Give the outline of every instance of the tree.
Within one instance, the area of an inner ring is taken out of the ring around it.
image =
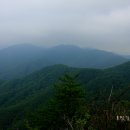
[[[78,76],[72,76],[67,74],[61,78],[60,79],[59,83],[55,84],[54,87],[54,95],[53,99],[49,103],[47,107],[42,110],[38,116],[39,119],[38,124],[39,129],[44,130],[42,129],[51,130],[64,130],[62,129],[71,130],[84,130],[84,127],[87,127],[87,123],[89,118],[89,116],[86,105],[86,98],[85,93],[83,89],[79,83],[77,83],[76,78]]]
[[[80,84],[76,81],[76,77],[78,76],[65,75],[64,77],[60,78],[60,83],[56,85],[55,86],[56,92],[55,96],[55,100],[56,108],[57,108],[60,121],[61,122],[62,120],[62,123],[59,123],[64,125],[59,127],[65,127],[71,130],[82,130],[85,125],[86,125],[87,121],[88,117],[89,119],[89,114],[87,112],[85,93],[83,89]]]

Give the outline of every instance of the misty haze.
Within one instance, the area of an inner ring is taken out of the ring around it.
[[[130,35],[130,0],[113,0],[106,1],[100,0],[46,0],[24,0],[20,1],[12,0],[1,0],[0,3],[0,81],[0,130],[130,130]]]

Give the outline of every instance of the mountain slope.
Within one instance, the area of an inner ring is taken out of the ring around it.
[[[78,47],[74,46],[63,45],[54,47],[52,48],[41,48],[33,45],[27,44],[23,44],[21,45],[13,46],[0,51],[0,79],[11,79],[20,78],[25,76],[37,70],[39,70],[44,67],[57,64],[63,64],[68,65],[73,67],[86,68],[86,67],[93,68],[105,68],[109,67],[123,63],[128,60],[116,54],[104,51],[91,49],[82,49]]]
[[[44,49],[33,45],[27,44],[22,44],[20,45],[12,46],[8,48],[6,48],[0,51],[0,78],[5,79],[11,79],[15,77],[16,78],[20,76],[23,76],[31,72],[32,72],[32,70],[30,71],[28,70],[29,66],[28,67],[29,63],[28,65],[29,62],[34,62],[36,58],[37,60],[42,53]]]
[[[95,79],[91,81],[87,84],[87,86],[91,92],[92,90],[96,95],[97,91],[99,94],[100,92],[103,93],[107,93],[107,98],[109,95],[110,91],[113,85],[113,93],[118,93],[119,96],[123,90],[124,91],[127,90],[122,96],[121,98],[125,99],[129,99],[130,101],[130,94],[129,96],[130,88],[129,90],[130,84],[130,62],[127,62],[127,63],[114,67],[107,69],[104,70],[104,74],[103,74]]]
[[[130,55],[123,55],[124,58],[130,59]]]
[[[105,68],[116,65],[120,64],[128,60],[116,54],[100,50],[88,49],[83,49],[73,46],[68,46],[62,45],[60,46],[59,46],[52,48],[47,51],[45,57],[44,55],[40,61],[37,61],[37,65],[38,64],[42,63],[41,64],[45,61],[47,61],[48,65],[59,64],[63,64],[68,65],[73,67],[86,68]],[[44,62],[43,66],[45,64]]]
[[[21,122],[24,117],[25,114],[29,112],[34,110],[40,107],[46,103],[53,94],[53,85],[57,82],[58,82],[59,77],[60,77],[67,73],[75,74],[79,74],[78,78],[80,83],[86,88],[87,88],[88,94],[90,99],[96,96],[101,92],[102,92],[104,97],[108,98],[112,84],[114,87],[114,93],[120,93],[120,91],[126,88],[130,83],[130,62],[127,62],[127,63],[114,67],[107,69],[99,70],[101,69],[88,69],[74,68],[63,65],[56,65],[48,67],[47,67],[28,76],[20,80],[16,80],[1,82],[0,87],[0,128],[6,127],[3,129],[6,129],[11,126],[13,122],[17,123]],[[130,101],[129,91],[125,95],[124,99],[129,99]]]

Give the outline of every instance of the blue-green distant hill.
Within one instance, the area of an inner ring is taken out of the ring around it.
[[[130,55],[124,55],[123,54],[124,58],[130,59]]]
[[[117,65],[125,62],[129,60],[119,55],[113,53],[100,50],[92,49],[83,49],[75,46],[67,45],[62,45],[50,48],[43,48],[36,46],[28,44],[20,44],[22,45],[17,45],[6,48],[2,50],[0,50],[0,79],[11,79],[20,78],[25,76],[35,71],[48,66],[58,64],[62,64],[74,67],[85,68],[105,68]]]

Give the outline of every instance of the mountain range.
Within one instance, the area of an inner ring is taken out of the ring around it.
[[[1,80],[0,83],[0,127],[2,130],[4,126],[5,127],[4,129],[10,128],[15,125],[18,126],[21,124],[26,114],[44,106],[47,102],[53,95],[53,85],[58,82],[59,77],[61,77],[65,74],[77,75],[78,73],[78,80],[87,91],[87,96],[88,100],[92,100],[95,98],[103,99],[107,100],[108,97],[111,90],[112,85],[113,87],[113,92],[112,97],[115,98],[123,92],[121,91],[125,91],[125,93],[121,98],[123,99],[130,100],[129,90],[130,78],[130,62],[128,62],[117,66],[106,69],[97,69],[79,68],[69,67],[65,65],[55,65],[46,67],[27,76],[25,78],[6,81]]]
[[[59,78],[66,74],[78,75],[78,80],[82,85],[87,92],[87,96],[88,101],[94,100],[95,98],[101,100],[107,100],[109,96],[112,86],[113,88],[112,98],[120,100],[119,95],[122,95],[120,99],[130,100],[129,92],[130,76],[130,62],[128,57],[123,56],[113,53],[101,50],[87,48],[85,49],[76,46],[68,45],[62,45],[50,48],[45,48],[32,45],[28,44],[23,44],[19,45],[13,46],[0,50],[0,113],[0,129],[10,130],[14,130],[14,128],[20,128],[23,126],[25,118],[28,113],[33,112],[45,106],[45,105],[50,99],[53,95],[54,89],[54,84],[59,82]]]
[[[74,67],[83,68],[105,68],[114,66],[125,62],[129,60],[128,59],[123,57],[123,56],[113,53],[101,50],[94,49],[90,49],[86,48],[87,49],[80,48],[76,46],[70,45],[62,45],[50,48],[44,48],[29,44],[20,44],[22,45],[17,45],[6,48],[2,50],[0,50],[0,79],[11,79],[20,78],[28,75],[42,68],[52,65],[58,64],[62,64]]]

